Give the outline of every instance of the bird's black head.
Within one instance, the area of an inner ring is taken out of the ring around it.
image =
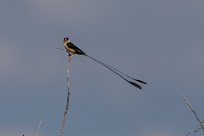
[[[64,42],[68,41],[69,39],[70,38],[66,37],[64,38]]]

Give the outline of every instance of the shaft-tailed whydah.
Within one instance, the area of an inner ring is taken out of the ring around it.
[[[64,47],[66,51],[69,54],[70,58],[74,55],[76,54],[78,55],[82,55],[87,57],[100,64],[108,69],[114,73],[127,82],[136,87],[140,89],[142,89],[141,85],[138,84],[147,84],[147,83],[141,80],[137,79],[134,78],[126,74],[111,66],[101,61],[99,61],[99,60],[88,55],[79,48],[72,43],[68,37],[65,37],[64,40]]]

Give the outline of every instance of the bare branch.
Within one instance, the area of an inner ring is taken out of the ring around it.
[[[64,129],[67,116],[67,115],[69,108],[70,94],[70,82],[69,81],[70,77],[70,73],[69,72],[70,68],[71,56],[68,56],[68,60],[67,71],[67,96],[65,109],[63,118],[61,127],[59,136],[63,136],[64,134]]]
[[[194,131],[188,133],[184,136],[188,136],[193,135],[201,130],[203,128],[198,128],[198,126],[195,130],[194,128]]]
[[[188,106],[190,110],[194,115],[199,124],[199,126],[191,133],[189,133],[185,136],[191,135],[193,133],[194,134],[200,130],[202,129],[203,133],[204,131],[203,121],[200,120],[197,113],[196,113],[188,99],[182,94],[182,96],[184,100]]]
[[[36,136],[38,136],[39,131],[42,123],[43,122],[43,118],[42,117],[39,123],[38,128],[36,134]]]

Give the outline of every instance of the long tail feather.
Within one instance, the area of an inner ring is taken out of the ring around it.
[[[136,87],[140,89],[142,89],[142,87],[136,83],[131,81],[130,81],[120,74],[126,75],[124,76],[128,77],[127,75],[114,68],[113,67],[106,64],[90,56],[86,54],[84,55],[98,63],[107,68],[120,77],[127,82]],[[146,82],[143,81],[134,79],[129,77],[130,79],[137,81],[144,84]]]
[[[129,83],[136,87],[140,89],[142,89],[142,87],[136,83],[134,82],[129,81]]]
[[[107,64],[103,63],[103,64],[108,66],[109,67],[113,69],[121,74],[122,74],[131,79],[138,82],[143,84],[147,84],[147,83],[141,80],[136,79],[126,74],[111,66]]]
[[[128,80],[124,77],[118,73],[108,66],[106,65],[102,62],[88,55],[84,55],[98,63],[107,68],[116,74],[123,79],[128,82]]]
[[[128,75],[123,72],[122,72],[119,70],[101,61],[97,60],[98,64],[99,63],[103,65],[107,65],[105,66],[108,67],[113,70],[116,71],[121,74],[133,80],[143,84],[148,84],[146,82],[142,80],[136,79]],[[91,58],[96,60],[95,58],[91,57]],[[85,55],[88,57],[89,57],[91,56]]]
[[[135,82],[136,81],[143,84],[147,84],[147,83],[141,80],[136,80],[135,78]]]

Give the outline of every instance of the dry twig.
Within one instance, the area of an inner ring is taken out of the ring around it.
[[[39,131],[42,123],[43,122],[43,118],[42,117],[39,123],[38,128],[36,134],[36,136],[38,136]]]
[[[202,130],[204,133],[204,130],[203,121],[199,120],[201,119],[199,118],[197,113],[196,113],[188,99],[183,95],[182,96],[184,100],[188,106],[190,110],[194,115],[196,119],[199,124],[199,126],[192,132],[187,134],[186,136],[187,136],[197,133],[195,132],[199,132],[199,130]]]
[[[63,136],[64,134],[64,129],[67,116],[67,115],[69,108],[70,93],[70,82],[69,81],[70,77],[70,73],[69,72],[70,68],[71,56],[68,56],[68,60],[67,71],[67,96],[65,109],[63,118],[61,127],[59,136]]]

